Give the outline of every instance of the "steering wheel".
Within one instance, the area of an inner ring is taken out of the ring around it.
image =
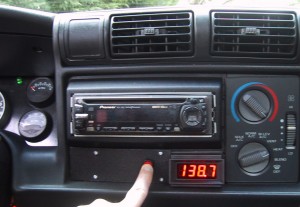
[[[11,167],[11,155],[10,150],[8,146],[0,136],[0,207],[9,207],[10,203],[11,193]]]

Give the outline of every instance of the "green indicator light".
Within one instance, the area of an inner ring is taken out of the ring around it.
[[[20,77],[19,76],[16,80],[16,81],[18,85],[22,85],[23,83],[23,79]]]

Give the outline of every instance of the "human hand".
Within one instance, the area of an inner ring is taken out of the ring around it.
[[[148,192],[153,176],[153,171],[152,162],[148,161],[146,161],[141,168],[138,176],[134,184],[130,190],[127,193],[125,197],[121,202],[117,203],[112,203],[103,199],[98,199],[91,203],[92,204],[77,207],[140,207],[143,203],[148,194]]]

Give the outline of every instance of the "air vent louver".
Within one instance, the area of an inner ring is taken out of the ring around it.
[[[290,13],[272,13],[250,12],[212,12],[212,46],[211,50],[213,55],[237,57],[251,57],[274,58],[285,58],[294,57],[296,54],[297,40],[296,19],[294,14]]]
[[[127,15],[113,16],[111,19],[111,52],[113,57],[127,58],[138,57],[159,57],[182,56],[192,55],[193,51],[193,16],[191,12],[178,12],[174,13],[155,13],[145,14]]]

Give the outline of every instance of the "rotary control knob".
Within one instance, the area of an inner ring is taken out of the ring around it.
[[[263,171],[268,165],[270,160],[270,155],[268,149],[260,143],[253,142],[247,144],[243,147],[241,149],[238,155],[238,161],[241,168],[248,173],[254,175],[258,173]]]
[[[264,92],[257,90],[251,90],[241,95],[241,97],[238,106],[241,117],[250,122],[260,122],[264,120],[268,117],[271,110],[271,103],[268,97]]]
[[[182,108],[181,113],[181,122],[183,126],[190,127],[195,127],[202,123],[202,110],[195,106],[186,106]]]

